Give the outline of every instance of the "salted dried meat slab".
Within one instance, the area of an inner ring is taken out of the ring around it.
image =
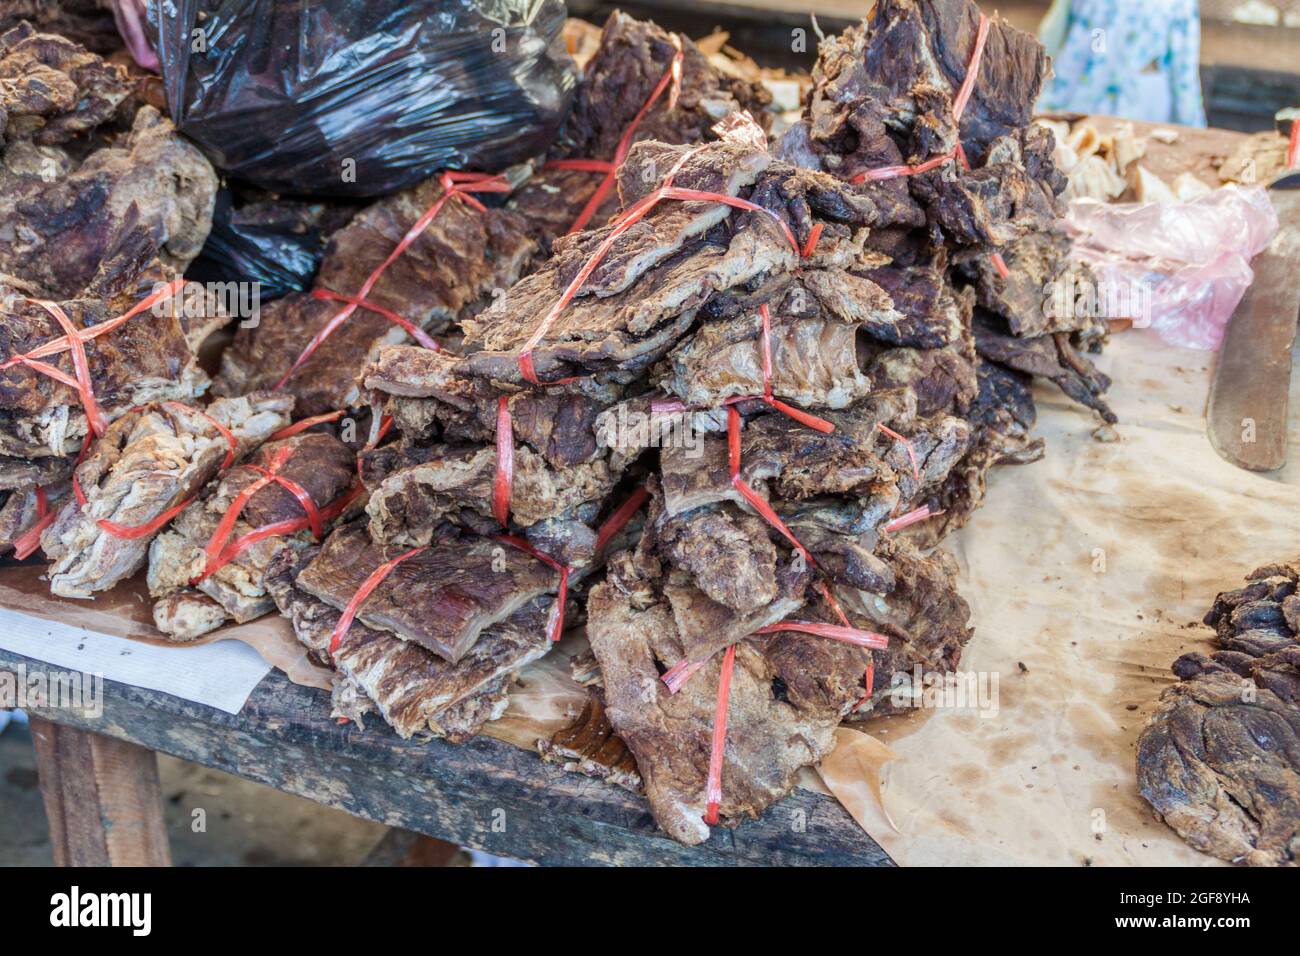
[[[971,96],[958,126],[953,120],[953,99],[966,77],[979,30],[980,10],[971,0],[881,0],[867,20],[822,43],[813,76],[813,88],[806,112],[811,140],[817,152],[837,157],[836,172],[848,176],[861,170],[952,151],[960,140],[972,164],[980,165],[995,140],[1028,125],[1047,69],[1047,55],[1034,37],[993,16]]]
[[[72,469],[72,463],[66,459],[44,458],[31,460],[0,457],[0,554],[10,551],[25,533],[29,533],[43,516],[42,511],[57,506],[69,493],[68,479]]]
[[[561,362],[592,369],[640,370],[660,356],[688,329],[697,309],[715,293],[770,273],[790,271],[797,258],[779,227],[764,215],[733,235],[707,239],[710,229],[727,219],[733,208],[718,202],[663,203],[623,232],[568,305],[558,315],[533,354],[538,374],[549,377]],[[504,381],[521,381],[517,356],[581,270],[612,231],[608,227],[581,233],[556,243],[554,256],[465,325],[466,368],[471,372]],[[673,182],[680,187],[733,197],[754,181],[770,157],[743,144],[724,142],[701,148],[679,170]],[[634,149],[630,162],[656,144],[643,144]],[[654,168],[661,178],[671,172],[672,163]]]
[[[154,401],[194,400],[209,383],[192,351],[184,323],[170,310],[155,314],[148,309],[107,333],[84,342],[90,388],[103,419],[111,421],[134,407]],[[126,313],[153,293],[167,272],[154,267],[136,273],[134,264],[126,264],[122,273],[101,277],[104,284],[93,283],[80,298],[51,303],[49,307],[31,301],[21,288],[0,282],[0,361],[9,360],[67,336],[50,307],[64,313],[74,328],[84,332]],[[85,407],[76,389],[22,363],[0,370],[0,453],[18,457],[64,456],[77,451],[90,428]],[[77,374],[73,356],[66,350],[40,360],[72,379]]]
[[[874,283],[839,270],[810,270],[803,272],[772,299],[769,343],[772,371],[770,383],[774,396],[807,408],[844,408],[869,393],[871,384],[858,368],[857,334],[860,327],[897,326],[904,318],[894,310],[889,297]],[[670,352],[655,378],[657,385],[692,407],[714,407],[733,397],[762,394],[767,383],[764,373],[761,318],[755,310],[748,310],[734,318],[702,323],[695,333]]]
[[[771,97],[764,86],[718,72],[693,42],[680,34],[671,34],[655,24],[614,11],[605,22],[597,48],[587,65],[564,128],[548,153],[548,161],[594,160],[612,163],[618,156],[621,143],[631,129],[628,145],[645,139],[672,144],[692,144],[715,138],[711,127],[731,113],[746,110],[761,121]],[[520,212],[545,243],[567,232],[600,188],[606,172],[546,165],[510,198],[510,207]],[[638,117],[679,54],[681,58],[680,83],[674,99],[672,89],[663,89],[637,123]],[[609,189],[590,219],[591,226],[602,226],[618,208],[617,190]]]
[[[884,634],[890,639],[887,647],[875,652],[875,685],[870,699],[854,707],[852,719],[902,712],[920,704],[926,678],[956,672],[964,648],[972,636],[969,604],[958,594],[956,561],[943,550],[924,556],[906,543],[885,541],[876,550],[889,568],[892,582],[875,592],[836,587],[835,592],[840,606],[854,627]]]
[[[308,432],[262,445],[256,461],[234,467],[210,486],[202,498],[183,511],[149,546],[148,586],[155,602],[154,619],[160,630],[177,640],[190,640],[230,620],[243,624],[274,609],[264,581],[267,566],[282,549],[306,547],[312,534],[304,504],[280,483],[268,483],[243,499],[248,488],[263,478],[270,462],[287,455],[276,473],[306,493],[319,513],[329,513],[330,506],[338,504],[355,484],[355,454],[334,436],[318,432]],[[246,548],[238,544],[245,535],[290,522],[302,527],[252,541]],[[219,532],[223,520],[238,503],[239,515],[221,544]],[[238,551],[229,558],[212,558],[208,551],[215,542]]]
[[[0,219],[7,227],[0,234],[0,272],[29,284],[34,296],[66,300],[83,294],[113,251],[121,247],[132,230],[141,230],[153,244],[152,254],[168,269],[180,274],[197,255],[208,237],[217,186],[217,175],[197,148],[177,135],[171,123],[148,105],[137,112],[131,131],[112,146],[96,150],[79,163],[60,150],[21,143],[9,147],[0,166]]]
[[[635,760],[624,742],[616,734],[606,715],[602,691],[590,687],[584,707],[571,724],[558,730],[549,739],[543,738],[537,741],[538,752],[544,761],[561,765],[564,770],[597,778],[637,793],[644,792]]]
[[[425,550],[399,564],[361,604],[355,619],[370,628],[386,631],[425,648],[454,663],[462,659],[486,629],[509,617],[535,597],[556,593],[558,574],[544,563],[493,538],[466,534],[443,537]],[[319,555],[297,575],[298,587],[342,612],[373,571],[406,549],[382,546],[372,541],[364,526],[354,524],[337,529],[324,543]]]
[[[128,537],[105,528],[101,521],[128,529],[143,528],[195,495],[213,478],[233,450],[213,421],[221,423],[235,439],[234,457],[241,457],[289,422],[292,398],[261,393],[238,399],[219,400],[203,411],[178,404],[145,407],[112,423],[104,437],[94,443],[75,473],[85,498],[84,506],[74,497],[66,501],[40,542],[51,563],[48,574],[53,594],[86,599],[117,584],[144,565],[152,533]]]
[[[55,145],[94,128],[112,118],[131,90],[126,72],[64,37],[38,31],[25,21],[0,34],[0,145],[26,138],[40,145]]]
[[[509,675],[549,651],[546,622],[550,598],[535,598],[498,623],[489,627],[466,655],[454,665],[417,644],[400,639],[389,633],[354,623],[331,656],[328,649],[341,613],[297,586],[296,575],[315,555],[316,549],[310,547],[300,552],[282,551],[267,571],[267,585],[279,608],[293,624],[297,638],[319,658],[333,664],[339,676],[373,703],[385,720],[404,738],[427,733],[460,742],[476,733],[482,724],[499,716],[504,709]]]
[[[413,188],[381,200],[364,209],[331,237],[312,293],[295,293],[265,306],[257,326],[239,329],[226,353],[215,387],[219,394],[240,394],[253,388],[276,388],[317,334],[348,305],[344,300],[316,297],[324,292],[354,298],[423,215],[446,194],[437,176]],[[529,237],[522,217],[496,208],[476,209],[462,196],[452,196],[404,251],[383,268],[364,301],[399,316],[417,328],[439,332],[488,300],[496,292],[513,286],[537,250],[536,241]],[[284,386],[298,398],[298,414],[309,415],[362,404],[355,377],[361,365],[383,345],[399,343],[409,338],[402,327],[370,309],[359,307],[290,376]]]
[[[614,729],[634,755],[655,820],[674,838],[691,846],[707,840],[710,830],[703,820],[708,769],[720,667],[719,654],[688,679],[677,694],[670,694],[659,674],[682,659],[684,650],[670,608],[663,602],[642,603],[636,583],[621,585],[613,578],[594,587],[588,601],[588,636],[602,672],[606,712]],[[861,695],[861,681],[871,651],[805,635],[784,633],[745,640],[738,647],[730,692],[730,712],[722,772],[723,794],[720,815],[723,825],[734,826],[747,816],[755,817],[792,788],[799,768],[815,763],[834,746],[833,729]]]
[[[1091,361],[1074,347],[1068,333],[1051,333],[1032,338],[1020,338],[1007,334],[1001,318],[981,310],[976,313],[974,324],[975,343],[980,356],[1009,368],[1043,378],[1054,383],[1071,399],[1094,410],[1107,422],[1112,424],[1119,420],[1102,397],[1111,384],[1110,378],[1095,367]]]
[[[514,439],[528,445],[556,470],[591,461],[604,454],[598,442],[597,422],[608,403],[584,394],[561,391],[503,391],[482,378],[464,374],[459,357],[412,346],[391,346],[381,350],[376,360],[363,369],[359,379],[367,392],[384,400],[384,410],[392,416],[394,425],[406,442],[428,442],[439,438],[446,443],[494,443],[500,418],[499,399],[506,397]]]
[[[1220,594],[1204,621],[1216,629],[1220,650],[1209,656],[1194,652],[1181,656],[1172,667],[1180,681],[1167,689],[1138,741],[1137,776],[1139,790],[1160,817],[1194,848],[1227,861],[1255,866],[1300,866],[1300,595],[1297,591],[1300,566],[1294,562],[1257,569],[1243,588]]]
[[[463,511],[493,518],[493,497],[497,474],[497,454],[494,446],[438,446],[421,462],[395,471],[375,487],[366,509],[371,518],[371,532],[377,540],[412,545],[426,545],[442,522],[456,517]],[[602,459],[556,470],[526,445],[515,447],[509,511],[514,521],[524,527],[565,515],[580,505],[601,503],[617,484],[618,474]]]

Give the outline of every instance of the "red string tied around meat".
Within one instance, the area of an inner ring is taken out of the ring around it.
[[[159,514],[154,519],[141,525],[127,526],[105,519],[96,519],[97,526],[111,535],[123,540],[134,540],[151,535],[162,528],[195,500],[195,496],[190,496]],[[227,452],[219,469],[224,471],[234,462],[238,448],[237,439],[229,429],[202,410],[174,401],[166,401],[160,406],[172,412],[197,414],[211,424],[227,443]],[[88,502],[76,472],[90,448],[91,436],[88,431],[75,465],[71,482],[74,497],[80,507],[85,508]],[[150,406],[138,406],[130,412],[142,411]]]
[[[340,646],[363,602],[396,567],[408,559],[426,550],[426,547],[416,547],[383,563],[368,575],[366,579],[348,603],[332,634],[328,650],[331,655],[335,654]]]
[[[849,183],[858,184],[870,181],[877,182],[916,175],[933,170],[955,159],[966,169],[970,168],[958,131],[958,140],[953,149],[916,164],[902,164],[863,171],[850,178]],[[954,99],[952,113],[954,125],[958,127],[977,81],[983,54],[991,24],[985,15],[981,13],[975,41],[965,75]]]
[[[291,437],[320,424],[336,422],[346,414],[346,410],[336,410],[302,419],[273,433],[268,437],[267,442],[272,442]]]
[[[37,299],[26,299],[47,312],[65,333],[25,353],[13,355],[0,364],[0,371],[19,365],[23,365],[72,389],[76,392],[87,417],[89,432],[96,437],[102,436],[107,428],[107,420],[100,409],[95,396],[84,343],[113,331],[135,316],[140,314],[164,299],[174,296],[183,287],[184,279],[178,279],[165,285],[121,315],[99,324],[78,330],[61,307],[55,303]],[[40,360],[66,351],[71,353],[74,374],[70,375],[55,366]]]
[[[190,581],[191,585],[196,585],[238,558],[242,553],[258,542],[271,537],[291,535],[310,527],[310,519],[306,515],[296,518],[288,519],[259,527],[240,536],[225,546],[217,560],[208,562],[202,572]],[[320,520],[327,523],[332,521],[366,491],[363,486],[356,483],[326,507],[319,509]]]
[[[552,160],[543,165],[543,169],[566,169],[578,171],[603,173],[604,177],[594,193],[575,219],[567,233],[572,234],[584,230],[613,188],[618,168],[622,165],[631,147],[638,128],[645,117],[665,91],[669,90],[668,109],[673,109],[680,94],[684,54],[676,35],[672,33],[671,40],[677,50],[665,71],[618,141],[612,161],[589,159],[568,159]]]
[[[325,520],[308,492],[298,483],[279,473],[291,458],[297,446],[283,445],[266,456],[266,465],[250,464],[245,466],[260,476],[239,493],[225,512],[205,549],[207,560],[203,571],[192,583],[208,577],[226,562],[220,561],[228,546],[236,524],[249,500],[258,492],[272,484],[277,484],[295,497],[303,509],[307,526],[318,541],[323,537]]]
[[[851,177],[848,181],[852,184],[884,181],[921,174],[940,167],[955,159],[963,169],[969,170],[971,166],[963,147],[959,137],[953,149],[916,164],[901,164],[863,171]],[[991,25],[986,16],[981,13],[975,42],[965,76],[954,100],[952,113],[954,124],[958,126],[974,89]],[[991,258],[998,275],[1004,279],[1009,278],[1010,272],[1000,254],[994,253]]]
[[[560,574],[556,601],[551,613],[547,636],[552,643],[558,642],[563,634],[569,581],[572,568],[563,564],[536,548],[524,538],[512,535],[500,535],[495,539],[518,549],[555,569]],[[332,655],[337,649],[364,601],[400,563],[427,549],[419,546],[381,565],[373,571],[348,603],[332,634],[329,651]],[[597,556],[613,537],[624,527],[648,496],[645,486],[638,486],[625,502],[610,515],[598,530],[596,550]]]
[[[721,666],[706,785],[706,810],[703,821],[710,826],[717,825],[722,795],[722,771],[724,761],[730,690],[735,663],[736,643],[726,648]],[[815,622],[789,621],[758,628],[753,634],[762,635],[793,631],[836,640],[867,648],[884,649],[889,639],[883,635],[854,628]],[[698,664],[691,669],[691,674],[703,664]],[[679,687],[683,679],[677,681]]]
[[[508,396],[501,396],[498,401],[498,409],[496,429],[496,447],[497,457],[494,481],[493,502],[493,513],[500,525],[505,529],[509,522],[509,512],[514,472],[514,452],[512,422]]]
[[[803,558],[809,567],[815,567],[816,563],[811,554],[798,540],[767,501],[750,487],[741,476],[741,440],[739,412],[732,406],[728,406],[728,452],[730,480],[742,497],[776,530],[780,533]]]
[[[919,508],[893,519],[882,527],[883,533],[892,533],[932,517],[941,516],[945,511],[932,511],[928,504]]]
[[[503,534],[496,538],[541,561],[551,567],[559,573],[559,578],[556,601],[551,612],[548,630],[549,640],[553,643],[558,642],[563,633],[569,578],[572,569],[540,551],[524,539],[514,535]]]
[[[608,234],[566,288],[560,298],[551,308],[522,348],[517,360],[521,375],[528,382],[535,385],[559,385],[579,380],[579,375],[543,383],[537,376],[532,354],[560,316],[621,236],[663,200],[718,202],[743,210],[760,213],[769,217],[775,222],[798,256],[802,253],[802,248],[787,223],[772,211],[739,197],[671,186],[672,179],[695,149],[683,155],[658,189],[639,200],[614,222]]]
[[[56,514],[49,506],[47,493],[41,485],[36,485],[35,492],[37,512],[37,520],[32,526],[24,531],[14,542],[14,554],[16,559],[24,560],[32,554],[40,546],[40,537],[44,530],[54,521]]]
[[[478,193],[509,193],[513,187],[499,175],[445,171],[439,177],[443,192],[412,226],[380,265],[373,270],[353,297],[328,290],[318,290],[312,293],[317,298],[343,302],[345,306],[316,333],[273,389],[280,390],[325,341],[359,308],[373,312],[400,326],[427,348],[438,349],[438,344],[412,323],[388,309],[368,301],[368,296],[384,273],[424,232],[451,198],[458,197],[480,213],[487,209],[473,194]]]

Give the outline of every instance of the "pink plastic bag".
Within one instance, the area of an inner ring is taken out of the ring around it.
[[[1225,326],[1254,277],[1248,262],[1270,243],[1278,228],[1278,219],[1264,187],[1242,188],[1230,185],[1195,199],[1179,203],[1109,205],[1081,199],[1071,204],[1064,223],[1076,241],[1072,256],[1093,268],[1101,288],[1124,293],[1107,299],[1124,303],[1118,314],[1107,317],[1132,319],[1135,327],[1153,327],[1165,342],[1175,346],[1214,350],[1220,346]]]

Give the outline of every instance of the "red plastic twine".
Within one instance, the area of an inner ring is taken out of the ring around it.
[[[336,410],[303,419],[273,433],[268,437],[267,441],[272,442],[291,437],[319,424],[334,422],[346,415],[346,410]]]
[[[427,549],[419,546],[381,565],[372,572],[350,600],[332,634],[329,651],[333,655],[348,631],[362,603],[400,563]],[[560,578],[557,590],[557,600],[552,612],[548,636],[553,644],[563,635],[569,578],[571,569],[535,548],[523,538],[511,535],[501,535],[496,538],[545,563],[559,572]],[[625,503],[617,509],[600,527],[597,537],[597,553],[629,520],[645,499],[647,493],[644,487],[638,487]]]
[[[135,526],[127,526],[105,519],[96,519],[97,526],[113,536],[124,540],[134,540],[151,535],[163,527],[194,501],[196,497],[190,496],[144,524]],[[238,449],[238,443],[230,429],[199,409],[174,401],[166,401],[161,406],[173,411],[183,411],[197,414],[214,427],[227,443],[227,452],[219,470],[225,470],[233,463]],[[89,449],[91,436],[88,432],[75,466],[71,482],[74,497],[80,507],[86,507],[88,500],[80,484],[76,471]],[[149,406],[141,406],[131,411],[139,411]]]
[[[598,530],[597,538],[595,546],[595,554],[600,555],[606,548],[614,536],[623,529],[631,518],[640,508],[649,496],[648,488],[642,485],[637,487],[623,504],[611,514]]]
[[[886,533],[892,533],[932,517],[936,517],[946,513],[942,511],[932,512],[930,506],[926,505],[891,520],[881,529]]]
[[[229,560],[222,561],[235,525],[248,501],[259,491],[273,483],[281,486],[294,495],[304,510],[306,523],[318,541],[323,537],[324,520],[310,495],[302,486],[278,473],[292,456],[296,446],[288,445],[278,448],[268,457],[266,467],[254,464],[245,466],[261,476],[246,487],[238,494],[227,510],[205,549],[207,560],[204,570],[194,583],[210,575]]]
[[[223,548],[218,559],[207,563],[202,573],[190,581],[191,585],[197,584],[237,558],[246,550],[257,542],[271,537],[294,534],[309,527],[310,521],[306,515],[295,519],[288,519],[255,529],[240,536]],[[325,507],[318,510],[320,519],[325,522],[333,521],[354,501],[364,493],[364,487],[358,483]]]
[[[562,564],[534,547],[523,538],[512,535],[500,535],[497,539],[549,565],[559,573],[559,580],[556,601],[551,614],[550,625],[548,631],[551,643],[557,642],[563,634],[569,578],[571,570],[569,566]]]
[[[54,521],[56,514],[49,507],[47,494],[42,486],[37,485],[35,489],[37,512],[37,521],[14,541],[14,549],[15,557],[19,560],[23,560],[30,556],[39,546],[40,537],[44,530]]]
[[[497,456],[493,495],[493,513],[500,525],[504,528],[508,526],[514,467],[514,454],[512,422],[508,396],[500,396],[498,403],[498,410],[496,430],[496,448]]]
[[[25,353],[12,356],[0,364],[0,371],[19,365],[23,365],[75,390],[86,413],[90,432],[96,437],[102,436],[107,427],[107,422],[99,408],[95,397],[84,343],[114,330],[133,317],[148,309],[161,300],[172,296],[183,287],[184,279],[177,279],[161,288],[118,317],[88,328],[78,330],[60,306],[45,300],[27,299],[50,314],[65,334]],[[70,351],[74,372],[72,376],[52,365],[39,359]]]
[[[728,416],[728,443],[729,471],[732,484],[741,495],[773,528],[779,532],[804,559],[809,567],[817,567],[816,563],[811,554],[798,540],[768,503],[744,481],[740,474],[741,458],[740,415],[733,405],[727,408]]]
[[[711,826],[718,824],[718,814],[722,796],[722,786],[721,779],[724,756],[731,681],[734,669],[736,645],[727,646],[722,663],[719,680],[719,685],[706,787],[706,812],[704,816],[705,823]]]
[[[512,188],[502,177],[495,175],[447,171],[439,175],[443,193],[411,227],[385,260],[371,272],[355,296],[347,296],[328,290],[317,290],[312,293],[314,297],[347,303],[344,308],[337,313],[317,332],[274,388],[282,389],[287,382],[323,343],[359,308],[373,312],[400,326],[427,348],[437,349],[438,345],[415,325],[390,310],[367,301],[368,296],[388,267],[416,241],[452,197],[457,196],[479,212],[486,212],[486,207],[474,197],[472,193],[508,193]]]
[[[332,634],[328,650],[331,655],[335,653],[346,635],[362,603],[392,571],[396,566],[411,557],[424,551],[426,547],[416,547],[382,564],[369,575],[347,605]]]
[[[674,108],[680,92],[684,54],[679,47],[672,60],[650,95],[621,136],[612,161],[589,159],[565,159],[549,161],[542,168],[565,169],[589,172],[599,172],[605,174],[596,191],[581,211],[568,231],[572,234],[583,230],[598,210],[614,185],[617,170],[622,164],[633,143],[633,139],[640,124],[658,99],[671,86],[668,102],[668,109]],[[678,45],[676,36],[672,35],[673,44]]]
[[[735,661],[736,643],[726,648],[721,667],[712,736],[710,756],[706,785],[706,810],[703,821],[710,826],[716,825],[722,796],[722,772],[724,760],[730,689]],[[752,634],[762,635],[793,631],[836,640],[866,648],[881,649],[887,647],[887,636],[846,626],[831,625],[818,622],[788,621],[759,628]],[[703,666],[703,662],[691,663],[683,662],[662,677],[674,694],[688,676]],[[866,671],[867,692],[854,709],[870,696],[874,674],[873,665],[869,664]],[[669,684],[669,675],[681,668],[673,682]]]
[[[557,571],[560,576],[557,592],[557,598],[552,613],[549,634],[551,642],[557,642],[563,634],[569,577],[573,569],[540,551],[522,537],[506,534],[496,538],[545,563]],[[648,497],[648,492],[644,486],[638,486],[624,503],[612,513],[598,529],[595,552],[598,557],[612,538],[624,527]]]

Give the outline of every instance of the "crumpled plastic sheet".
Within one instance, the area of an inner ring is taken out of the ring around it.
[[[570,105],[578,77],[561,37],[566,10],[561,0],[333,0],[329,3],[274,0],[171,0],[147,6],[146,35],[158,57],[171,119],[183,133],[197,141],[220,172],[280,194],[375,198],[414,185],[442,169],[496,172],[544,152],[556,136]],[[137,4],[118,0],[119,25],[138,59],[151,54],[140,42]]]
[[[1243,188],[1231,185],[1186,202],[1108,205],[1091,200],[1075,200],[1063,221],[1076,242],[1072,257],[1089,265],[1097,276],[1099,292],[1122,307],[1108,318],[1130,318],[1136,327],[1152,327],[1166,343],[1174,346],[1217,351],[1227,323],[1254,278],[1249,261],[1268,246],[1278,229],[1278,218],[1265,188],[1257,186]]]

